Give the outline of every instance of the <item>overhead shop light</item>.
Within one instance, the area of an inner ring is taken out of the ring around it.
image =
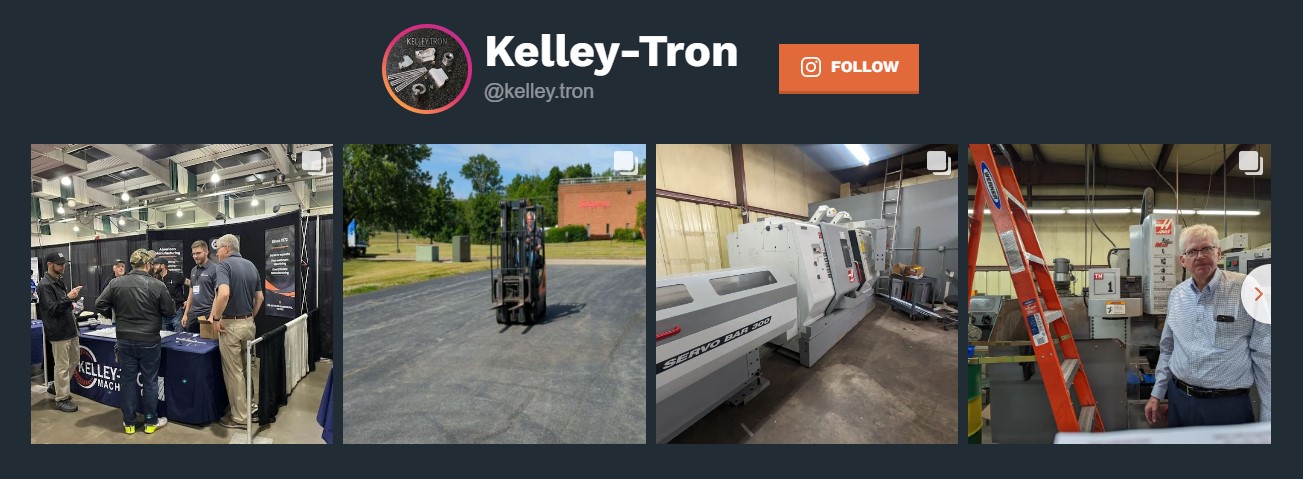
[[[843,144],[858,161],[867,166],[870,162],[870,158],[869,155],[862,145],[858,144]]]

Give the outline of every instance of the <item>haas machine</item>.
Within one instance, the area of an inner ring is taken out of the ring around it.
[[[546,272],[544,260],[546,249],[543,239],[542,208],[534,206],[523,200],[500,201],[500,227],[496,243],[490,246],[491,295],[492,305],[498,324],[533,324],[544,321],[546,314]]]
[[[744,225],[728,237],[730,269],[663,277],[656,279],[656,433],[658,443],[668,442],[722,403],[742,405],[757,396],[770,382],[760,375],[761,347],[768,347],[792,357],[807,367],[812,366],[873,308],[872,291],[876,271],[872,267],[872,234],[867,230],[836,224],[850,216],[822,206],[809,222],[775,217]],[[832,218],[828,223],[818,221],[826,215]]]

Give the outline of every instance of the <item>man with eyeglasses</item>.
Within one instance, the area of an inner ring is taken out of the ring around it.
[[[1181,264],[1190,274],[1190,278],[1177,285],[1170,294],[1167,317],[1160,340],[1160,354],[1155,371],[1156,382],[1145,408],[1146,419],[1154,426],[1165,413],[1170,427],[1253,423],[1254,417],[1249,391],[1256,384],[1261,399],[1260,418],[1264,423],[1271,420],[1271,390],[1270,383],[1271,325],[1256,321],[1247,313],[1240,301],[1240,291],[1246,275],[1219,269],[1220,253],[1218,231],[1210,225],[1200,224],[1183,229],[1180,238]],[[1168,401],[1166,408],[1159,403],[1165,395]]]

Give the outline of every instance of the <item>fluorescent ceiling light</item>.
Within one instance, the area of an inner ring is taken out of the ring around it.
[[[1069,214],[1087,214],[1088,211],[1093,211],[1094,214],[1125,214],[1133,212],[1130,208],[1097,208],[1092,210],[1082,209],[1069,209],[1067,210]]]
[[[1257,216],[1261,214],[1260,211],[1254,210],[1198,210],[1198,215],[1221,216]]]
[[[1066,214],[1066,210],[1062,209],[1039,209],[1034,208],[1027,210],[1029,214],[1036,215],[1047,215]]]
[[[1152,213],[1159,214],[1178,214],[1176,209],[1154,209]],[[1179,214],[1193,214],[1196,212],[1191,209],[1181,209]]]
[[[862,145],[858,144],[845,144],[844,146],[848,149],[853,156],[863,164],[867,166],[870,162],[870,158],[869,155]]]

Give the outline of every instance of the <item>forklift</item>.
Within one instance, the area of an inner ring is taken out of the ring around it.
[[[500,324],[519,324],[532,325],[544,321],[546,317],[546,305],[545,288],[546,272],[544,261],[546,246],[542,239],[543,209],[524,200],[507,200],[499,203],[500,215],[500,228],[496,245],[490,245],[490,263],[493,305],[490,309],[496,311],[496,321]],[[534,217],[534,230],[532,234],[528,229],[526,216],[532,213]]]

